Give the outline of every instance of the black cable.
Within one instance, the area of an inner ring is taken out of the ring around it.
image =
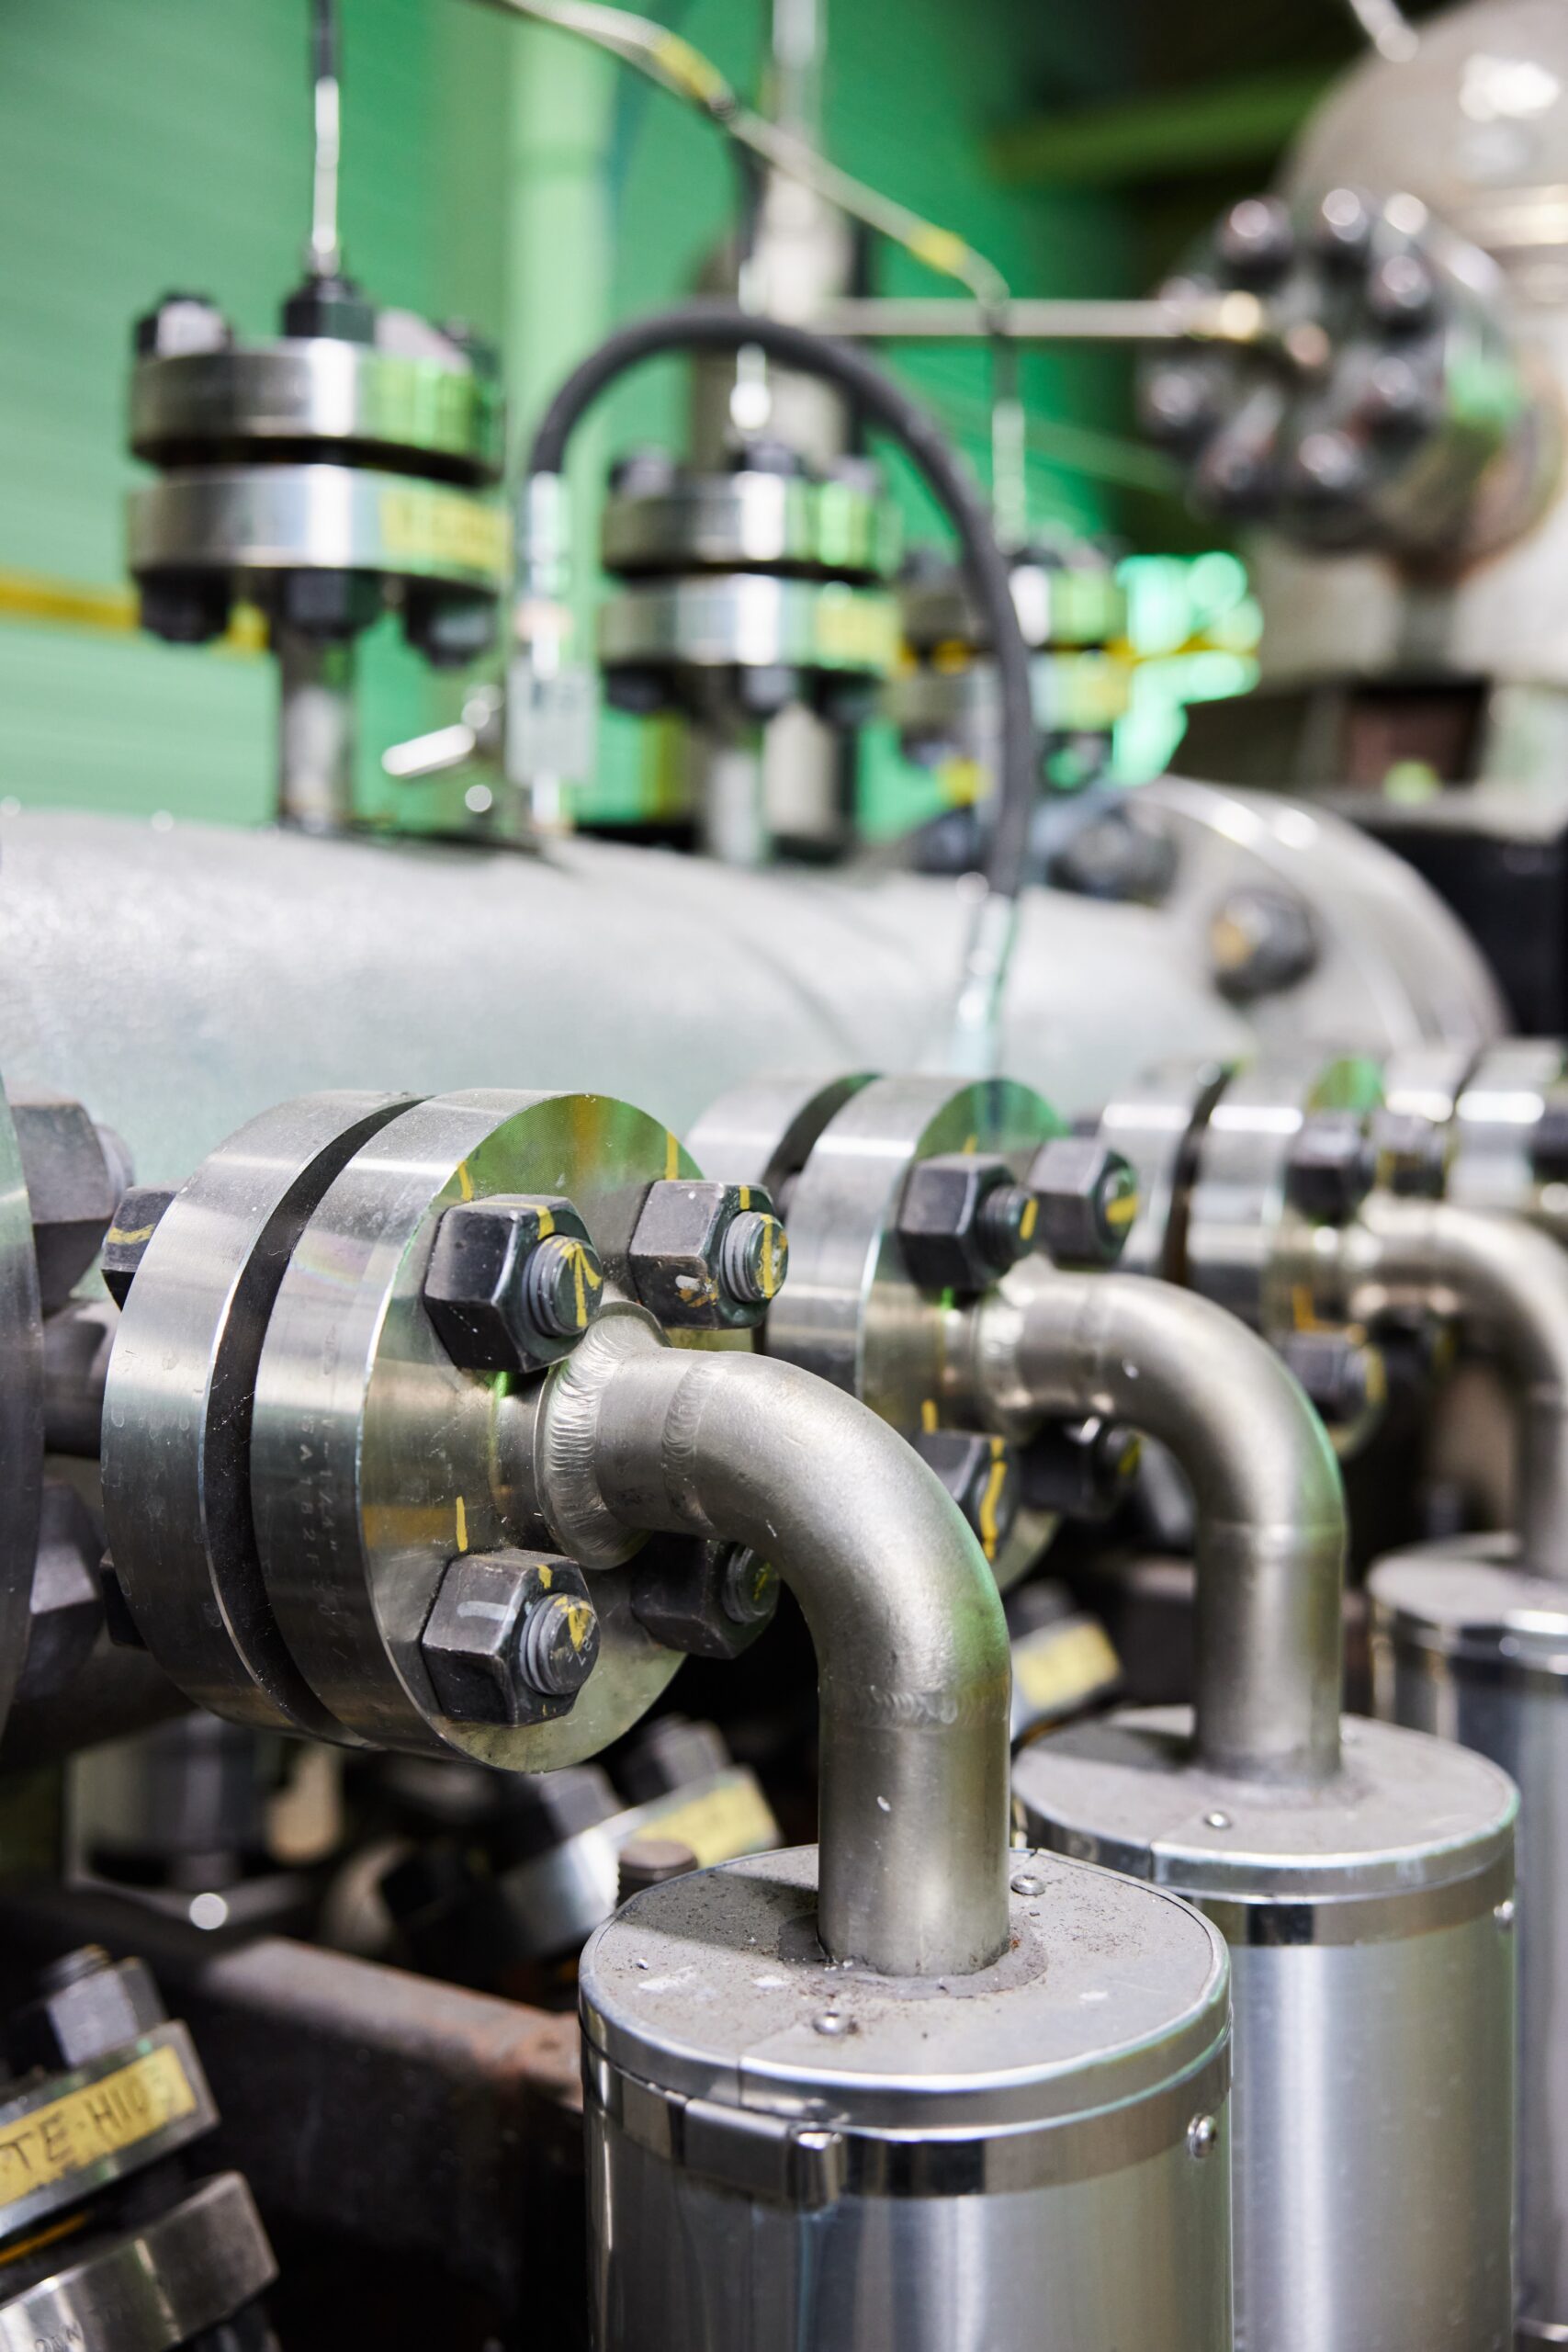
[[[1032,711],[1029,654],[1012,601],[1008,568],[980,493],[964,474],[939,425],[885,373],[854,348],[800,326],[717,302],[694,302],[659,312],[615,331],[584,359],[558,390],[534,435],[526,474],[560,474],[570,436],[586,411],[615,379],[652,356],[681,350],[738,350],[753,345],[787,369],[823,379],[841,390],[869,423],[887,434],[913,460],[946,514],[960,542],[964,571],[987,629],[999,679],[1001,738],[996,807],[985,871],[992,893],[1014,899],[1021,888],[1042,760]]]

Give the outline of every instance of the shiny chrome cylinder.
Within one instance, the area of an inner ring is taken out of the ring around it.
[[[593,2341],[597,2352],[1230,2352],[1226,1958],[1222,1938],[1183,1903],[1053,1856],[1013,1855],[1010,1949],[988,1970],[936,1984],[847,1971],[824,1959],[815,1930],[816,1857],[811,1849],[753,1858],[659,1885],[631,1901],[591,1942],[581,1962]]]
[[[1348,1718],[1342,1773],[1327,1785],[1280,1788],[1223,1777],[1189,1762],[1190,1719],[1185,1710],[1124,1711],[1026,1748],[1013,1778],[1032,1839],[1154,1882],[1195,1902],[1228,1939],[1233,1967],[1235,2352],[1505,2352],[1510,2339],[1514,2089],[1513,1785],[1494,1765],[1445,1743]]]
[[[1517,2341],[1522,2346],[1568,2343],[1568,1591],[1514,1567],[1512,1538],[1471,1536],[1461,1544],[1408,1551],[1380,1561],[1370,1575],[1374,1701],[1381,1716],[1462,1743],[1505,1768],[1519,1784],[1519,2113]]]

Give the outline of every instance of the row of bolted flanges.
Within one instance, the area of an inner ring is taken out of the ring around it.
[[[1058,1135],[1043,1143],[1021,1179],[1002,1154],[975,1150],[920,1159],[909,1169],[894,1225],[911,1284],[933,1298],[974,1298],[1036,1250],[1065,1264],[1108,1265],[1118,1256],[1137,1207],[1131,1172],[1122,1156],[1095,1139]],[[564,1361],[592,1328],[606,1300],[605,1269],[581,1214],[564,1194],[497,1194],[453,1204],[441,1216],[422,1283],[422,1302],[451,1363],[464,1373],[527,1376]],[[600,1657],[600,1620],[581,1566],[566,1555],[509,1548],[498,1554],[461,1553],[446,1567],[421,1637],[421,1653],[442,1709],[455,1722],[478,1725],[545,1724],[570,1713]],[[718,1335],[755,1331],[784,1284],[789,1261],[788,1235],[764,1186],[670,1177],[647,1186],[626,1254],[630,1293],[668,1332]],[[771,1620],[779,1595],[776,1571],[750,1545],[650,1538],[637,1573],[631,1604],[639,1625],[661,1645],[684,1655],[735,1657]],[[1124,1432],[1071,1424],[1040,1449],[1037,1487],[1050,1487],[1055,1507],[1085,1510],[1120,1489],[1134,1455]],[[953,1430],[922,1431],[919,1449],[976,1530],[997,1531],[999,1443]],[[106,1287],[122,1307],[174,1192],[136,1186],[125,1193],[104,1239],[100,1262]],[[1010,1525],[1019,1482],[1007,1482],[1001,1525]]]

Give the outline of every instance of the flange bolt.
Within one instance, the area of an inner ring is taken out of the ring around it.
[[[737,1215],[724,1230],[720,1250],[720,1273],[725,1288],[746,1306],[765,1306],[777,1296],[788,1270],[788,1241],[784,1227],[779,1217],[761,1210],[745,1210]]]
[[[519,1639],[518,1658],[520,1671],[531,1689],[546,1696],[559,1698],[573,1695],[583,1687],[596,1662],[600,1645],[600,1628],[595,1610],[588,1599],[563,1591],[543,1598],[525,1612]]]

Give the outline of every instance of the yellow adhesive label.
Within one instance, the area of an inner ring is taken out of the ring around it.
[[[394,562],[456,567],[500,577],[505,560],[505,526],[501,511],[457,494],[411,487],[382,491],[378,503],[379,529],[386,554]]]
[[[1119,1678],[1120,1665],[1116,1652],[1102,1626],[1094,1619],[1081,1619],[1060,1628],[1050,1627],[1013,1648],[1014,1679],[1031,1706],[1043,1712],[1055,1712],[1080,1702]]]
[[[693,1851],[701,1868],[778,1844],[778,1826],[757,1784],[748,1774],[739,1774],[646,1820],[645,1831],[682,1843]]]
[[[0,2208],[17,2202],[78,2171],[83,2171],[162,2131],[165,2126],[197,2110],[197,2097],[176,2049],[164,2045],[106,2076],[0,2127]]]

